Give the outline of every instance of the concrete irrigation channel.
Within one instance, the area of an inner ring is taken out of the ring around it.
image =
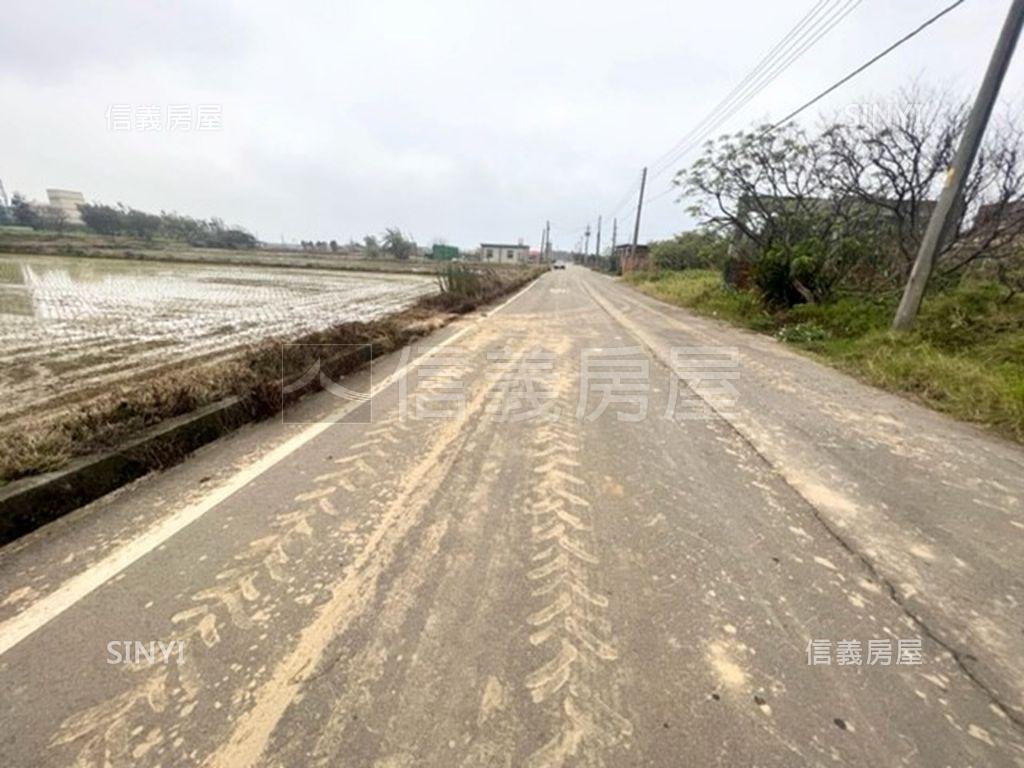
[[[151,471],[177,462],[194,449],[250,421],[272,415],[285,401],[284,381],[291,379],[288,367],[324,366],[322,371],[341,376],[449,321],[453,315],[440,305],[434,276],[121,261],[41,256],[0,256],[0,312],[9,320],[0,336],[3,384],[11,395],[0,409],[0,456],[8,482],[0,487],[0,541],[10,541]],[[509,273],[496,284],[495,295],[513,289],[528,276]],[[320,387],[315,382],[287,395],[289,401]]]

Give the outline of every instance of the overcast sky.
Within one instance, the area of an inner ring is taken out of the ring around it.
[[[34,0],[5,5],[0,31],[0,173],[7,190],[42,199],[48,186],[81,190],[89,200],[222,218],[270,240],[353,238],[397,224],[426,245],[437,237],[462,246],[521,238],[536,247],[545,218],[551,220],[555,247],[571,247],[584,224],[612,211],[638,177],[640,167],[659,158],[693,127],[812,6],[812,0],[701,2],[654,0],[568,2],[525,0],[379,0],[281,3],[260,1],[90,2]],[[970,0],[822,104],[827,111],[883,96],[915,78],[971,93],[982,73],[1010,0]],[[786,113],[948,4],[949,0],[866,0],[722,129],[735,129]],[[642,230],[642,239],[665,236],[690,224],[669,194],[651,203]],[[1000,100],[1024,100],[1023,53],[1013,64]],[[197,130],[200,104],[211,110],[213,130]],[[653,196],[667,188],[670,172],[651,180]],[[191,125],[182,116],[171,131],[169,109],[186,109]],[[163,130],[139,130],[139,119]],[[630,206],[618,211],[621,229]]]

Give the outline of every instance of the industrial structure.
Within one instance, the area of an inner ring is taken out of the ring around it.
[[[46,191],[49,202],[48,206],[51,212],[62,214],[67,224],[74,225],[80,225],[84,223],[78,206],[87,204],[82,192],[60,189],[47,189]]]
[[[617,258],[622,274],[649,269],[651,265],[649,245],[639,244],[634,247],[630,244],[622,244],[616,246],[612,253],[613,260]]]
[[[447,261],[457,260],[461,254],[457,247],[441,243],[434,243],[430,253],[430,258],[434,260]]]

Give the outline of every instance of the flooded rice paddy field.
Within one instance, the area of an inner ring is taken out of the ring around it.
[[[345,321],[375,319],[408,306],[419,297],[437,290],[433,279],[425,276],[243,266],[222,266],[43,256],[0,255],[0,419],[74,400],[79,392],[178,362],[224,354],[269,337],[293,337]]]

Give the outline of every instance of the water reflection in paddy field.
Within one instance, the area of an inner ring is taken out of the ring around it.
[[[293,337],[343,321],[375,319],[398,310],[437,288],[431,277],[321,270],[144,262],[67,257],[0,255],[0,385],[5,395],[0,401],[0,417],[73,395],[76,391],[174,362],[223,353],[268,337]]]

